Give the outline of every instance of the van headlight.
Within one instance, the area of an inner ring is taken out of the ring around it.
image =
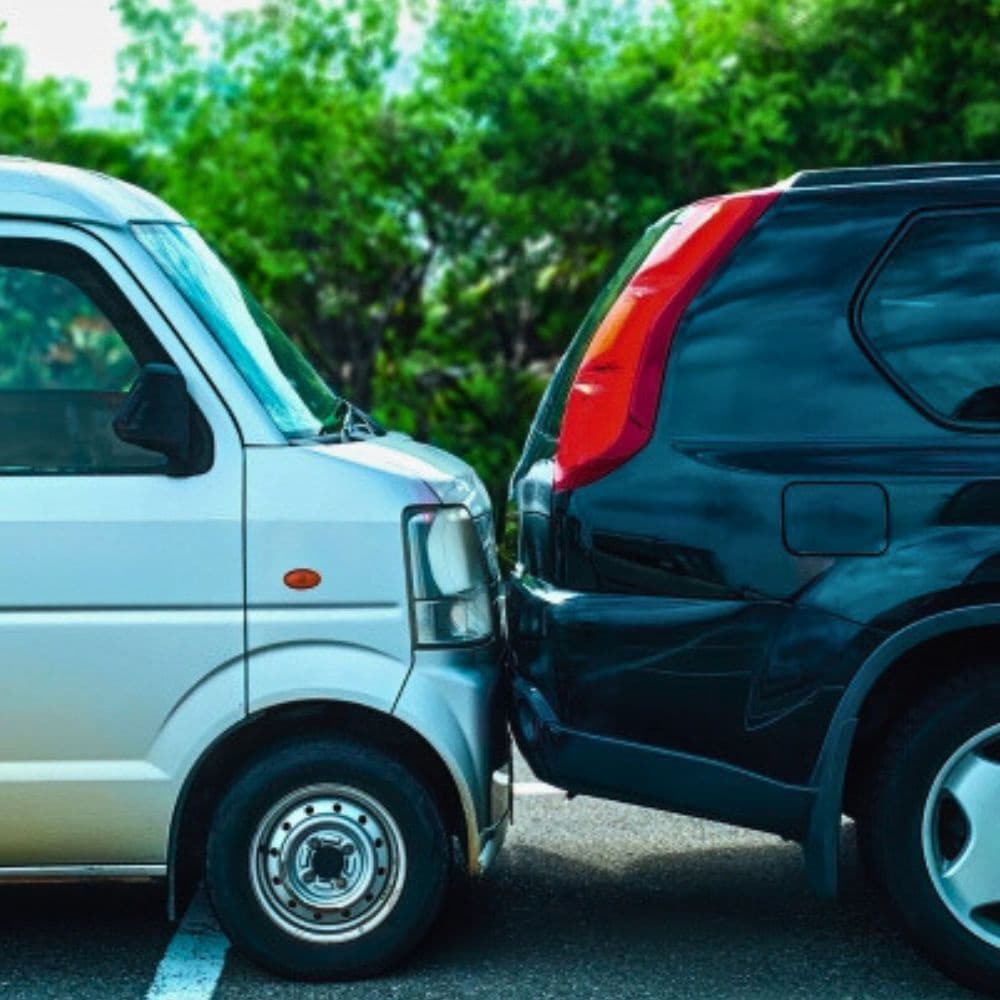
[[[418,510],[408,515],[406,526],[411,595],[416,645],[445,645],[476,642],[490,638],[494,630],[492,602],[492,581],[490,561],[483,534],[484,526],[478,524],[465,507],[439,507]],[[492,529],[486,516],[486,535],[492,543]]]

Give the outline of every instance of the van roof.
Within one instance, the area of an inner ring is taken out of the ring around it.
[[[0,216],[81,221],[121,227],[134,220],[183,222],[183,218],[158,198],[135,186],[94,171],[20,157],[0,156]]]
[[[788,182],[791,188],[818,188],[923,182],[1000,180],[1000,161],[982,161],[965,163],[946,162],[806,170],[793,175]]]

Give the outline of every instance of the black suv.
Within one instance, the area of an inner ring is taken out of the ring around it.
[[[1000,990],[1000,163],[807,171],[775,187],[709,199],[669,214],[650,228],[587,316],[545,394],[512,484],[520,562],[509,590],[514,731],[538,777],[573,792],[644,804],[778,833],[803,843],[809,882],[823,895],[836,892],[841,813],[856,819],[861,855],[923,949],[952,976],[978,989]]]

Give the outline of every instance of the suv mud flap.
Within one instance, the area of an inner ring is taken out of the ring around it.
[[[843,790],[850,752],[858,721],[854,716],[840,724],[834,733],[831,726],[832,745],[826,747],[817,766],[818,792],[811,816],[806,840],[803,845],[809,886],[820,898],[831,899],[837,895],[839,880],[839,855]]]

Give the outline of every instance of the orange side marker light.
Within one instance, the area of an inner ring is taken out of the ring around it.
[[[291,589],[300,590],[312,589],[319,585],[321,581],[321,576],[317,571],[307,568],[296,568],[286,572],[283,578],[285,585]]]

